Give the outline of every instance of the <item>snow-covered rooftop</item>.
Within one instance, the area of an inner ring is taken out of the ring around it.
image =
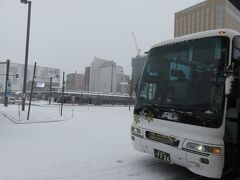
[[[187,35],[186,35],[169,40],[161,42],[152,46],[152,48],[159,47],[164,45],[171,44],[184,41],[195,39],[198,39],[206,37],[219,36],[224,36],[233,37],[239,35],[240,35],[240,33],[231,29],[215,29],[217,30],[212,30],[208,31],[200,32]]]

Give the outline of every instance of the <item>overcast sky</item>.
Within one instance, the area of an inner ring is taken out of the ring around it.
[[[142,54],[150,48],[154,44],[167,39],[173,38],[174,28],[174,13],[180,10],[203,1],[201,0],[64,0],[32,0],[32,12],[30,41],[29,58],[29,64],[33,64],[36,60],[38,65],[59,68],[68,73],[76,71],[83,73],[86,66],[89,66],[93,60],[94,56],[116,61],[118,65],[123,66],[125,74],[131,74],[131,57],[136,56],[136,50],[131,32],[134,31],[139,46]],[[20,63],[24,63],[27,16],[27,5],[21,4],[19,0],[0,0],[0,61],[4,61],[8,58],[13,62]]]

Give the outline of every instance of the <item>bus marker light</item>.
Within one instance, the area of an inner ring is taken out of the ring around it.
[[[220,35],[224,35],[225,33],[225,31],[220,31],[218,32]]]
[[[219,155],[221,154],[221,148],[219,147],[208,147],[208,152]]]
[[[132,135],[137,136],[141,138],[143,138],[142,131],[140,128],[137,128],[132,126],[131,129],[131,131]]]

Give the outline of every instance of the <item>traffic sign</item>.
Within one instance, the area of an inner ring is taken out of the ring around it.
[[[12,94],[12,83],[9,79],[7,82],[7,88],[6,95],[7,97],[12,96],[13,92]]]

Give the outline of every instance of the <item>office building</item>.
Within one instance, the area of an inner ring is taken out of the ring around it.
[[[74,73],[67,74],[66,85],[66,90],[75,91],[84,91],[85,89],[85,76],[84,74],[80,74],[76,72]]]
[[[94,92],[112,93],[116,93],[117,91],[117,69],[115,61],[103,59],[101,58],[95,57],[90,67],[89,89],[89,91]]]
[[[128,83],[126,77],[125,73],[124,75],[123,67],[121,66],[117,66],[117,92],[123,94],[128,94]]]
[[[205,1],[175,13],[174,32],[174,37],[182,36],[188,34],[209,30],[223,28],[229,28],[237,31],[240,32],[240,10],[239,12],[240,7],[239,2],[238,2],[234,0],[207,0]]]
[[[140,79],[143,68],[146,61],[147,60],[147,56],[135,56],[137,57],[133,57],[132,60],[131,64],[132,68],[132,79],[135,85],[137,85]]]

